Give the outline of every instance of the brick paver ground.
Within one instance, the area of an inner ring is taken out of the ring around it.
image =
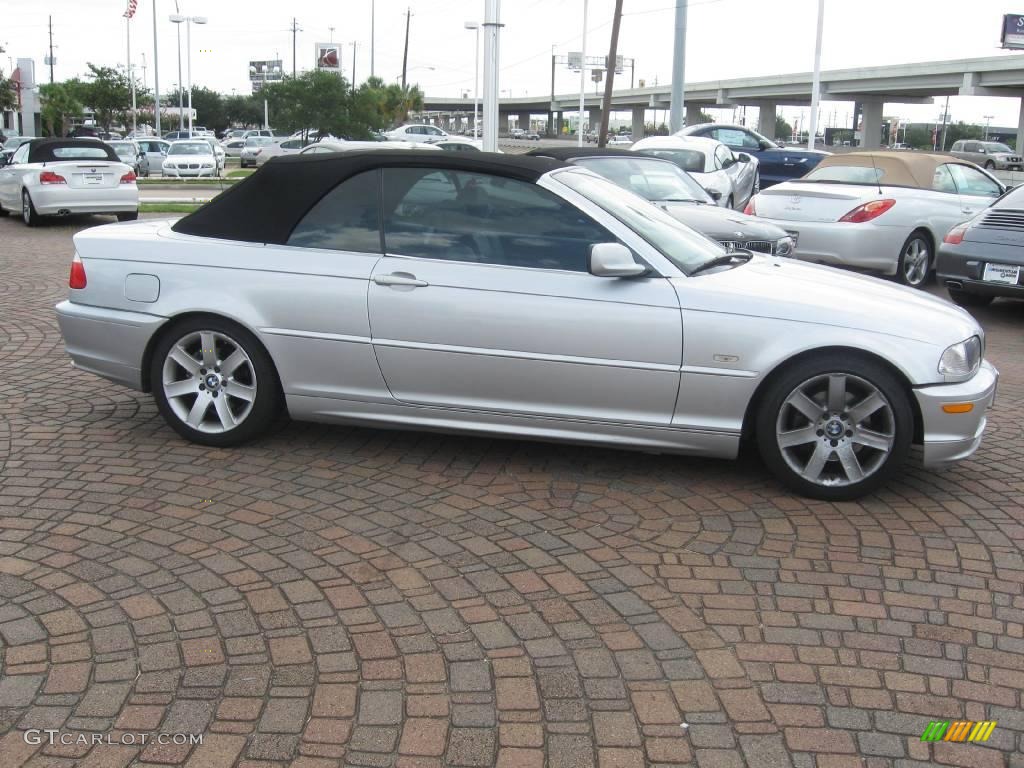
[[[976,457],[940,475],[913,468],[881,494],[860,503],[828,504],[794,497],[769,478],[755,458],[733,463],[544,444],[293,424],[244,449],[214,450],[185,443],[165,427],[150,399],[70,368],[51,309],[64,296],[73,231],[95,221],[52,223],[37,231],[0,219],[0,766],[129,766],[476,766],[582,768],[687,765],[702,768],[914,768],[928,764],[982,768],[1023,766],[1024,598],[1024,304],[999,303],[979,314],[989,333],[989,356],[1004,374],[988,437]],[[931,719],[998,720],[986,745],[924,744],[918,738]],[[114,743],[26,744],[27,728],[100,735]],[[203,733],[203,745],[119,743],[157,734]]]

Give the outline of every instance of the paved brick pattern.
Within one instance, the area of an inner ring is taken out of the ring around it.
[[[64,295],[72,234],[83,222],[51,224],[36,232],[0,219],[0,734],[0,765],[15,766],[262,766],[472,766],[594,768],[684,765],[702,768],[915,768],[926,765],[1022,768],[1024,672],[1024,305],[998,304],[981,314],[989,333],[989,355],[1004,375],[987,443],[975,458],[941,475],[913,469],[883,493],[862,503],[818,504],[786,494],[753,459],[729,463],[560,446],[294,424],[243,450],[211,450],[184,443],[162,424],[150,399],[73,370],[66,360],[50,307]],[[21,732],[32,727],[117,734],[204,733],[203,745],[27,745]],[[918,737],[930,719],[999,720],[988,745],[923,744]]]

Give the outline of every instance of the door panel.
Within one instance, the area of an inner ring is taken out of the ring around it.
[[[681,318],[675,294],[666,278],[621,279],[601,278],[585,273],[385,256],[375,267],[369,290],[370,323],[375,351],[389,389],[397,400],[413,403],[575,418],[670,424],[678,386],[682,347]],[[415,284],[378,284],[375,279],[397,274],[415,280]]]

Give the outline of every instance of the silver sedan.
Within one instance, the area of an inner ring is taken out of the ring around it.
[[[787,485],[809,496],[835,500],[862,496],[899,472],[914,441],[923,443],[923,463],[934,468],[970,456],[981,441],[997,380],[996,370],[983,359],[983,332],[972,316],[942,300],[871,278],[768,256],[729,252],[645,200],[584,169],[549,159],[488,154],[380,151],[284,156],[184,219],[89,229],[76,235],[70,295],[56,313],[73,364],[129,387],[152,392],[163,418],[183,437],[204,445],[231,446],[260,436],[284,408],[295,419],[580,442],[733,458],[745,436],[755,440],[768,467]]]

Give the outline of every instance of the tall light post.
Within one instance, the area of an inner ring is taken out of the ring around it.
[[[208,21],[206,17],[196,16],[184,16],[176,14],[170,16],[170,21],[178,25],[184,22],[186,25],[186,46],[188,101],[188,133],[190,138],[192,137],[193,127],[192,102],[191,52],[191,40],[190,36],[192,23],[203,25]]]
[[[808,134],[808,150],[814,150],[818,123],[818,115],[820,99],[820,66],[823,30],[823,20],[825,4],[824,0],[818,0],[818,10],[814,64],[812,79],[810,122]]]
[[[993,115],[986,115],[982,117],[986,120],[984,135],[984,140],[987,141],[989,132],[990,123],[993,118]]]
[[[179,132],[184,131],[184,92],[183,88],[184,80],[182,76],[182,65],[180,25],[182,21],[176,21],[177,44],[179,107]],[[180,15],[180,9],[177,0],[175,0],[175,15]]]
[[[153,32],[154,50],[153,54],[154,66],[154,108],[155,134],[158,139],[161,135],[161,121],[160,110],[161,104],[158,71],[158,55],[157,32],[157,19],[156,0],[153,0]]]
[[[473,30],[475,34],[474,78],[474,104],[473,135],[476,139],[479,122],[478,124],[478,118],[479,94],[478,90],[479,84],[479,36],[480,24],[477,22],[469,21],[464,23],[465,30]]]
[[[585,104],[586,72],[586,40],[588,9],[588,0],[583,0],[583,19],[580,67],[581,71],[580,78],[579,109],[579,118],[577,130],[577,142],[579,147],[583,147],[583,124]]]

